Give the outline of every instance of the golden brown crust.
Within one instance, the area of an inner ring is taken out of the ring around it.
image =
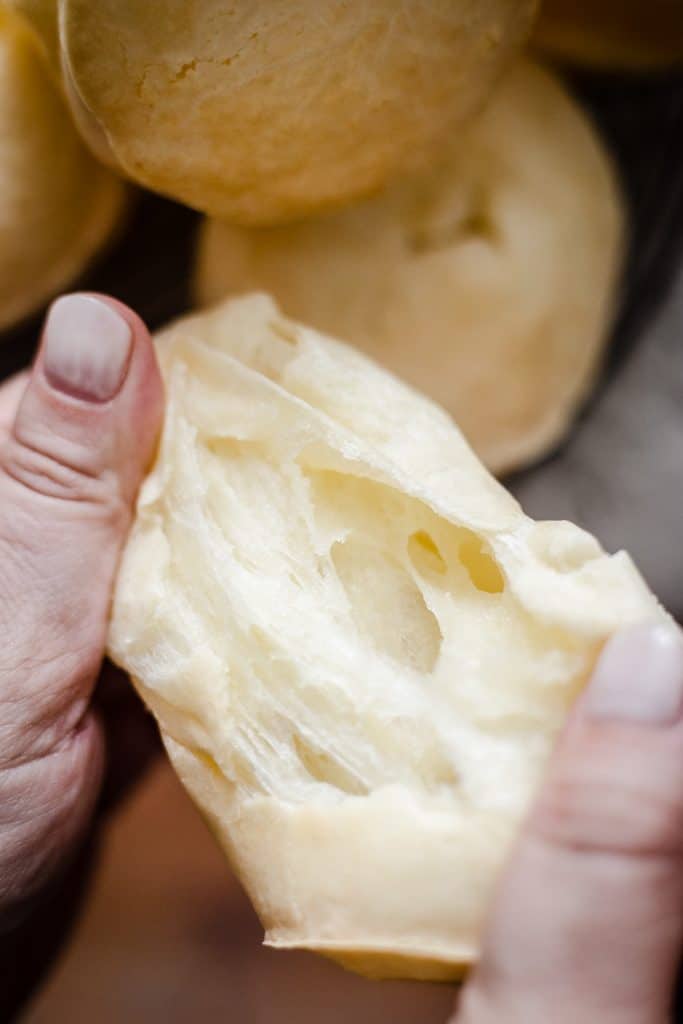
[[[214,215],[246,223],[275,223],[344,203],[382,186],[389,177],[421,160],[428,161],[451,132],[480,105],[530,28],[537,0],[420,0],[416,3],[315,0],[245,0],[227,5],[222,0],[145,4],[130,0],[61,0],[62,53],[96,139],[103,131],[121,168],[136,181]]]

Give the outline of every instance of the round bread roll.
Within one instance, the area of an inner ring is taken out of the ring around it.
[[[259,912],[269,946],[315,950],[372,977],[453,978],[475,959],[493,887],[565,716],[610,634],[623,625],[666,617],[624,552],[608,558],[594,539],[570,523],[534,523],[482,467],[447,414],[355,351],[285,318],[267,296],[251,296],[179,322],[157,339],[169,402],[158,459],[143,487],[115,593],[108,649],[157,717],[170,758],[231,859]]]
[[[548,51],[559,58],[598,67],[632,69],[644,69],[676,64],[683,61],[683,2],[678,0],[577,0],[544,0],[537,32],[537,41]]]
[[[79,138],[59,88],[49,68],[47,57],[32,28],[20,15],[0,5],[0,177],[3,205],[0,214],[0,330],[28,316],[50,297],[76,279],[107,240],[124,213],[125,187],[108,171],[98,165]]]
[[[538,0],[420,0],[407,5],[388,0],[203,0],[165,0],[153,4],[132,0],[60,0],[62,57],[85,130],[96,152],[106,156],[136,181],[208,213],[243,223],[276,223],[339,204],[372,191],[405,166],[431,159],[445,136],[478,107],[531,26]]]
[[[523,62],[506,77],[486,111],[430,173],[397,183],[362,205],[319,219],[270,230],[248,230],[210,221],[204,227],[199,250],[196,291],[201,303],[211,303],[226,295],[261,290],[272,294],[289,315],[355,344],[450,411],[481,458],[497,473],[519,467],[546,453],[562,438],[591,384],[609,333],[624,237],[621,199],[610,160],[588,122],[554,77],[537,67]]]

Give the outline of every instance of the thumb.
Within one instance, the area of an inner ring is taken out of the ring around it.
[[[90,812],[98,783],[99,735],[88,706],[103,654],[113,580],[140,479],[152,455],[162,413],[162,387],[149,333],[134,313],[112,299],[82,294],[59,299],[50,311],[36,363],[14,419],[0,447],[0,898],[18,894],[75,837]]]
[[[482,962],[461,1000],[458,1024],[486,1024],[490,1021],[567,1024],[581,1022],[659,1024],[668,1019],[683,936],[683,638],[674,625],[636,627],[617,636],[607,645],[593,679],[559,747],[545,787],[510,864],[491,923]]]

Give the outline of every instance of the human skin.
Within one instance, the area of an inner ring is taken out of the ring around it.
[[[116,739],[132,738],[131,726],[117,727],[116,698],[101,691],[100,679],[112,585],[140,481],[152,454],[162,417],[163,391],[149,334],[133,312],[107,298],[80,295],[60,300],[52,309],[33,371],[0,388],[0,957],[12,980],[0,993],[0,1018],[9,1019],[55,950],[87,882],[94,820],[106,767],[116,769]],[[516,847],[493,910],[480,965],[462,992],[454,1021],[465,1024],[599,1021],[603,1024],[659,1024],[666,1020],[683,936],[683,641],[676,627],[645,625],[616,636],[608,645],[559,745],[544,788]]]
[[[101,672],[111,587],[139,483],[151,456],[162,416],[163,392],[149,333],[133,313],[113,301],[79,295],[55,304],[33,372],[11,380],[0,391],[0,820],[0,953],[3,961],[0,1018],[4,1020],[22,999],[57,943],[78,889],[79,871],[70,864],[90,842],[89,834],[107,763],[108,793],[121,786],[128,771],[147,757],[144,716],[130,717],[126,701],[110,676],[97,685]],[[46,900],[52,909],[30,928],[32,915]],[[106,718],[96,712],[96,704],[108,706]],[[86,401],[89,386],[97,391],[94,401]]]

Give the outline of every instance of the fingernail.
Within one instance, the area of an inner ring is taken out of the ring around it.
[[[132,332],[129,324],[108,304],[92,296],[77,294],[58,299],[51,307],[45,327],[43,354],[43,371],[51,387],[70,396],[93,402],[106,402],[117,394],[126,376],[132,344]]]
[[[672,725],[680,716],[683,710],[683,633],[673,624],[662,623],[637,626],[616,635],[606,645],[588,688],[586,706],[588,713],[595,717],[627,720],[654,725]]]

